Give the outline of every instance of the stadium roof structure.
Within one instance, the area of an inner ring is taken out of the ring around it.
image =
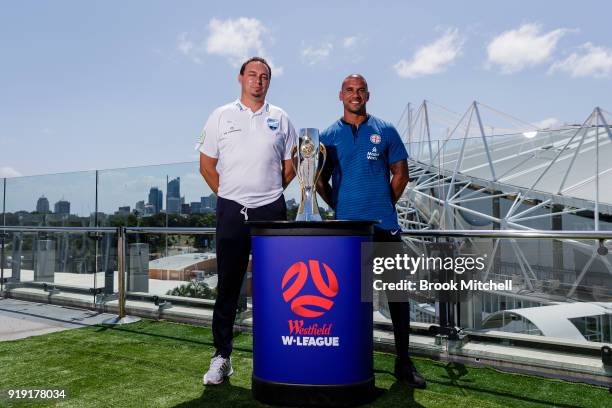
[[[485,327],[488,323],[501,322],[512,325],[516,317],[522,318],[534,325],[537,330],[544,336],[560,338],[564,338],[582,341],[587,340],[574,323],[570,319],[584,318],[612,314],[612,303],[578,302],[580,303],[568,303],[546,306],[534,307],[499,311],[488,316],[484,321]]]
[[[397,206],[400,223],[404,229],[476,229],[484,227],[495,229],[572,229],[568,223],[558,221],[569,215],[584,219],[587,226],[581,225],[580,229],[611,230],[612,204],[612,115],[597,106],[580,125],[563,125],[558,128],[541,128],[518,119],[476,101],[461,115],[428,101],[424,101],[415,113],[408,107],[400,119],[398,127],[410,154],[409,165],[412,180]],[[598,242],[574,241],[564,240],[584,253],[587,258],[585,265],[577,270],[575,282],[566,296],[571,297],[595,260],[599,260],[612,276],[612,258],[598,255]],[[523,250],[514,240],[507,240],[511,245],[529,288],[537,278]],[[496,240],[491,257],[496,255],[500,240]]]
[[[612,188],[603,188],[612,184],[612,132],[609,126],[611,115],[596,107],[582,125],[555,129],[539,129],[530,124],[526,129],[513,133],[486,133],[481,113],[481,104],[474,102],[447,136],[436,139],[432,138],[427,101],[421,105],[413,123],[404,135],[411,155],[412,175],[417,180],[414,188],[408,190],[408,194],[417,195],[432,187],[443,188],[446,195],[436,196],[451,207],[462,202],[462,193],[472,190],[493,191],[501,197],[513,197],[514,204],[505,216],[485,219],[502,225],[506,220],[512,228],[523,228],[519,221],[533,211],[533,207],[526,213],[520,214],[516,211],[522,203],[538,201],[539,207],[557,205],[566,207],[563,212],[595,211],[595,230],[599,230],[598,213],[612,214]]]

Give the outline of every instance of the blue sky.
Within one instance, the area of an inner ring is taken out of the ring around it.
[[[424,98],[462,113],[471,101],[477,100],[529,122],[548,125],[582,122],[596,105],[612,111],[612,38],[609,21],[612,6],[603,2],[516,1],[512,2],[379,2],[351,1],[271,2],[52,1],[5,2],[0,17],[0,176],[15,176],[190,161],[197,159],[193,146],[206,117],[215,107],[238,97],[237,65],[243,57],[263,53],[274,65],[269,100],[287,111],[297,127],[326,127],[342,113],[337,93],[342,77],[357,71],[367,76],[371,91],[370,112],[395,123],[408,102],[418,105]]]

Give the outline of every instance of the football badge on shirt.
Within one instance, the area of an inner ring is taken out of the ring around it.
[[[267,119],[266,123],[270,130],[274,131],[278,129],[279,127],[279,120],[274,118],[267,118]]]
[[[371,143],[375,144],[379,144],[381,141],[381,136],[377,134],[372,134],[370,137],[370,139]]]

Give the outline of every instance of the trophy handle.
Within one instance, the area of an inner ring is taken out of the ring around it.
[[[323,156],[323,160],[321,164],[320,168],[317,172],[314,182],[315,186],[324,168],[326,162],[327,154],[325,146],[321,143],[320,144],[320,152]]]
[[[298,169],[297,171],[296,161],[298,161],[297,154],[296,155],[298,148],[295,144],[292,148],[291,153],[291,160],[294,171],[297,177]]]

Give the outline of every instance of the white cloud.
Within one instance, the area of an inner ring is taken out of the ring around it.
[[[359,47],[364,43],[364,38],[359,36],[348,36],[346,37],[337,39],[333,41],[327,41],[317,45],[313,45],[305,46],[300,52],[302,62],[309,65],[315,65],[324,62],[333,57],[337,57],[353,63],[360,61],[364,57],[359,54]]]
[[[198,64],[202,64],[202,60],[199,55],[202,53],[201,48],[194,43],[189,37],[188,33],[184,32],[179,35],[177,43],[178,50]]]
[[[11,177],[18,177],[22,175],[22,174],[13,168],[11,167],[6,166],[4,167],[0,167],[0,178]]]
[[[238,64],[250,56],[253,52],[259,55],[265,54],[262,39],[263,35],[267,30],[261,22],[254,18],[248,18],[242,17],[237,19],[220,20],[213,18],[209,23],[209,28],[210,34],[206,42],[206,51],[210,54],[224,56],[230,58],[234,64]]]
[[[186,55],[188,55],[191,53],[195,46],[193,42],[192,41],[188,39],[188,35],[185,31],[179,35],[178,42],[177,46],[178,46],[179,51]]]
[[[537,122],[533,123],[537,128],[542,129],[546,129],[553,128],[561,123],[559,119],[552,117],[551,118],[547,118]]]
[[[550,67],[549,72],[563,71],[568,73],[573,77],[585,77],[589,76],[596,77],[606,77],[612,73],[612,49],[593,45],[589,41],[580,47],[582,52],[573,53],[563,60],[557,61]]]
[[[556,47],[559,40],[571,30],[562,28],[556,29],[545,33],[541,33],[541,25],[531,23],[525,24],[516,29],[506,31],[494,38],[487,46],[488,60],[488,66],[498,65],[502,72],[507,74],[520,71],[528,67],[538,65],[545,62],[550,58]]]
[[[205,55],[215,55],[227,58],[231,65],[237,67],[246,59],[253,56],[265,57],[272,69],[274,77],[283,74],[283,68],[275,65],[267,54],[265,44],[267,37],[268,30],[259,19],[242,17],[234,19],[221,20],[214,18],[209,21],[208,27],[209,35],[205,39],[195,40],[187,33],[180,33],[177,44],[178,50],[195,62],[201,64]]]
[[[411,78],[443,72],[460,55],[464,40],[460,36],[457,29],[448,29],[443,36],[431,43],[423,46],[417,50],[411,60],[401,60],[393,66],[396,72],[400,77]]]
[[[348,36],[350,37],[345,37],[342,41],[342,46],[345,48],[351,48],[355,46],[357,42],[358,38],[359,37],[353,36]]]
[[[330,43],[324,43],[318,47],[314,47],[310,46],[306,48],[301,51],[302,60],[310,65],[314,65],[327,59],[333,49],[333,45]]]

